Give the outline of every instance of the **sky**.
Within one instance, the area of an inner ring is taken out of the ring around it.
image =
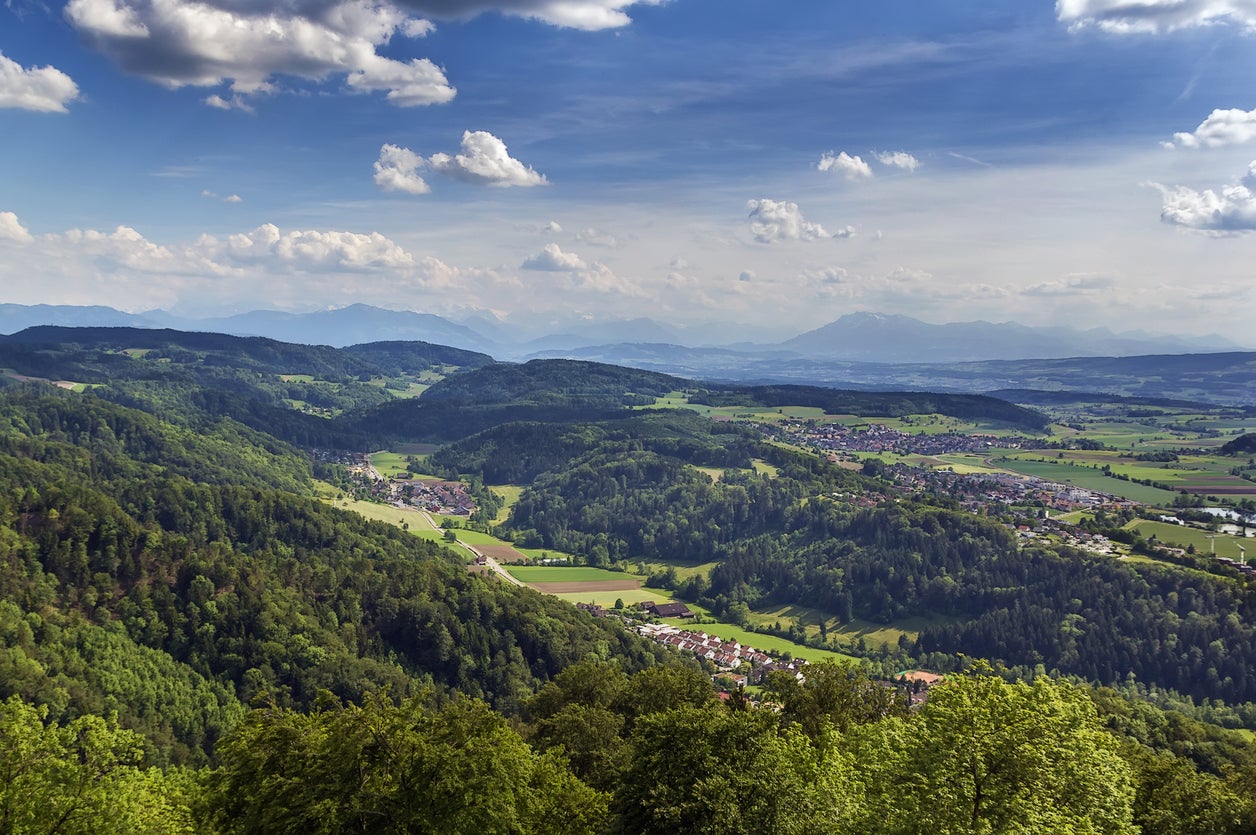
[[[4,0],[0,10],[0,302],[99,305],[207,317],[263,308],[299,312],[363,303],[454,317],[485,316],[522,331],[641,316],[723,341],[790,336],[858,311],[904,314],[931,322],[988,321],[1222,337],[1256,347],[1256,0],[947,0],[788,0]]]

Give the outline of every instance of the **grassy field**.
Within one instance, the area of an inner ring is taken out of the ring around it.
[[[507,485],[489,485],[488,489],[503,499],[503,504],[494,520],[494,524],[501,524],[507,520],[511,510],[516,503],[525,488],[523,486],[506,484]]]
[[[817,609],[795,605],[787,605],[768,609],[755,610],[751,612],[751,624],[758,627],[769,626],[778,623],[787,628],[794,623],[803,626],[808,635],[818,637],[820,632],[820,620],[824,620],[828,635],[844,643],[853,643],[862,637],[871,648],[884,643],[894,647],[903,635],[914,641],[923,628],[945,622],[942,618],[913,617],[901,619],[890,624],[875,623],[857,618],[846,624],[841,624],[835,616]]]
[[[636,575],[585,566],[522,566],[512,565],[507,570],[520,581],[527,583],[571,582],[588,582],[592,583],[616,580],[641,579]]]
[[[1241,556],[1238,548],[1241,543],[1245,546],[1251,559],[1256,561],[1256,540],[1242,540],[1237,537],[1226,535],[1217,535],[1217,539],[1209,541],[1208,532],[1197,528],[1147,520],[1136,520],[1125,526],[1148,538],[1154,535],[1158,541],[1166,545],[1184,548],[1194,546],[1196,553],[1204,555],[1214,553],[1219,556],[1237,559]]]
[[[477,531],[460,528],[454,528],[453,530],[458,540],[471,545],[507,545],[512,544],[494,536]]]
[[[779,474],[779,468],[761,459],[752,459],[752,461],[755,472],[761,475],[766,475],[770,478],[776,478]]]
[[[634,562],[633,566],[644,566],[649,573],[664,571],[668,568],[673,568],[679,580],[684,580],[696,575],[709,576],[710,570],[719,563],[713,561],[700,563],[676,561],[666,562],[656,560],[643,562]]]
[[[372,466],[386,478],[394,478],[399,472],[407,472],[408,461],[406,454],[393,451],[380,451],[369,454],[369,460]]]
[[[616,591],[598,591],[565,593],[554,595],[573,604],[578,603],[592,603],[608,608],[612,608],[617,600],[622,600],[626,607],[647,601],[664,602],[672,600],[672,593],[666,590],[641,588],[634,590],[629,589]]]

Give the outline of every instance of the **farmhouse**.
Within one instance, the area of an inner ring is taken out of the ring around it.
[[[659,604],[651,601],[642,604],[642,608],[647,612],[658,617],[671,617],[690,618],[694,617],[694,613],[683,603],[667,603]]]

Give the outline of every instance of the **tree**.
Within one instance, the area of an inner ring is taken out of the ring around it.
[[[825,830],[808,824],[844,797],[841,781],[817,780],[817,753],[802,734],[792,729],[779,730],[771,711],[728,711],[717,705],[687,706],[641,718],[631,740],[634,754],[615,795],[616,831],[635,835],[704,833],[715,835],[749,832],[766,834]],[[823,796],[814,789],[823,785]]]
[[[1133,782],[1130,768],[1117,753],[1117,740],[1101,728],[1092,700],[1070,685],[1039,678],[1032,684],[1004,681],[985,668],[935,687],[907,737],[899,831],[926,831],[947,833],[1048,832],[1136,833],[1132,818]]]
[[[142,741],[139,736],[97,716],[84,716],[64,726],[42,722],[47,709],[32,707],[15,696],[0,704],[0,832],[13,835],[48,833],[121,835],[132,832],[159,833],[192,833],[192,816],[182,789],[156,769],[141,769]]]
[[[587,833],[605,826],[606,796],[582,784],[554,756],[536,756],[504,719],[479,700],[462,698],[435,710],[416,698],[397,705],[377,694],[360,707],[326,703],[320,711],[306,715],[274,707],[254,712],[222,748],[222,766],[214,774],[206,810],[215,825],[225,833],[301,832],[450,833]]]

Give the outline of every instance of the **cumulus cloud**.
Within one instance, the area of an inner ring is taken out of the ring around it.
[[[274,91],[276,77],[283,76],[319,81],[334,75],[346,76],[348,89],[355,92],[386,91],[388,100],[402,107],[449,102],[456,94],[441,69],[426,59],[400,61],[382,56],[377,50],[397,35],[429,31],[396,6],[359,0],[342,0],[332,3],[315,0],[246,4],[217,0],[72,0],[65,6],[65,16],[88,42],[111,58],[126,71],[173,89],[188,86],[212,87],[229,81],[233,94],[244,95]],[[233,106],[233,100],[218,96],[206,100],[213,107]]]
[[[576,240],[594,246],[615,249],[621,248],[626,245],[624,240],[608,232],[592,227],[588,227],[576,232]]]
[[[482,131],[465,131],[462,138],[461,153],[454,155],[438,153],[426,158],[406,148],[390,144],[382,145],[378,160],[374,163],[375,173],[374,180],[384,190],[420,194],[430,193],[430,186],[419,172],[427,170],[467,183],[497,187],[529,187],[549,184],[544,176],[510,156],[504,142],[490,133]],[[561,232],[561,227],[551,221],[551,226]]]
[[[228,203],[239,203],[243,202],[243,198],[236,194],[222,196],[210,190],[203,190],[201,193],[204,198],[213,200],[217,200]]]
[[[20,243],[29,243],[32,239],[30,233],[20,222],[16,214],[12,212],[0,212],[0,240],[8,240]]]
[[[550,243],[545,246],[541,252],[526,259],[521,265],[523,269],[540,271],[555,272],[582,271],[590,268],[579,255],[563,251],[556,243]]]
[[[1228,146],[1246,143],[1256,138],[1256,110],[1246,111],[1239,109],[1216,109],[1192,132],[1175,132],[1172,142],[1163,143],[1168,147],[1191,148]]]
[[[659,5],[666,0],[402,0],[403,3],[425,15],[440,18],[467,18],[489,11],[496,11],[508,15],[538,20],[557,26],[592,31],[626,26],[632,21],[624,10],[636,5]]]
[[[744,270],[739,275],[739,281],[744,282],[752,282],[756,280],[757,274],[751,270]]]
[[[1060,297],[1067,296],[1088,295],[1112,288],[1115,284],[1115,280],[1109,276],[1090,274],[1072,274],[1057,280],[1045,282],[1027,287],[1022,291],[1024,295],[1040,297]]]
[[[765,199],[747,201],[752,236],[759,242],[766,243],[783,240],[797,240],[808,241],[832,237],[821,225],[807,221],[803,216],[798,205],[792,202]]]
[[[412,194],[425,194],[430,192],[430,187],[418,172],[427,164],[422,157],[405,148],[385,143],[381,148],[379,157],[374,164],[374,182],[386,191],[397,191]]]
[[[830,151],[823,154],[817,166],[818,170],[824,172],[831,171],[840,174],[849,180],[867,179],[873,176],[872,168],[860,156],[852,156],[843,151],[835,156]]]
[[[561,233],[563,230],[562,226],[556,221],[549,221],[542,229],[543,232],[554,234]]]
[[[1256,5],[1249,0],[1056,0],[1056,13],[1059,21],[1068,25],[1073,30],[1095,27],[1112,34],[1150,34],[1211,25],[1234,25],[1250,32],[1256,30]]]
[[[78,87],[67,74],[51,66],[24,68],[0,52],[0,108],[12,108],[43,112],[67,112],[66,105],[79,97]]]
[[[894,151],[892,152],[877,152],[873,155],[882,165],[899,168],[911,172],[916,170],[920,165],[919,159],[904,151]]]
[[[330,271],[364,271],[412,268],[415,262],[413,255],[381,233],[359,233],[343,231],[299,230],[284,232],[272,224],[265,224],[249,232],[230,235],[222,239],[206,235],[199,240],[194,248],[206,257],[218,262],[234,266],[260,266],[313,272]]]
[[[1170,187],[1155,183],[1150,184],[1161,192],[1163,202],[1161,216],[1162,222],[1218,234],[1247,232],[1256,229],[1256,162],[1252,162],[1245,176],[1238,182],[1218,190],[1208,189],[1199,191],[1183,186]]]
[[[436,153],[427,161],[433,170],[455,179],[474,184],[501,187],[528,187],[544,185],[548,183],[544,176],[510,156],[504,142],[490,133],[483,131],[465,131],[462,138],[461,153],[452,156],[444,153]]]

